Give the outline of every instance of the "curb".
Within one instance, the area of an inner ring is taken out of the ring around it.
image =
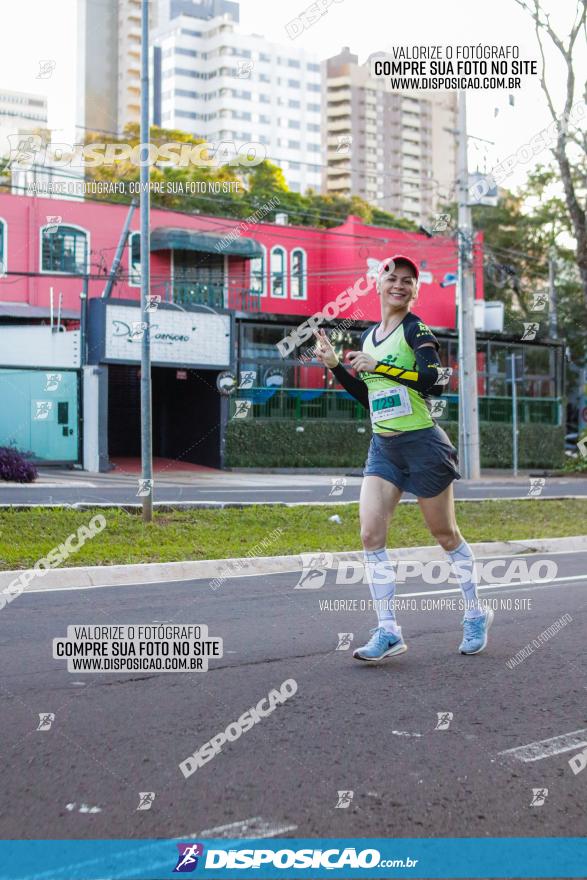
[[[236,501],[232,502],[210,501],[197,501],[153,502],[153,508],[162,511],[198,509],[241,509],[260,506],[281,507],[328,506],[359,504],[359,499],[351,499],[344,501],[302,501],[294,502],[272,501]],[[0,504],[0,510],[19,509],[25,510],[38,508],[83,510],[98,509],[117,509],[132,512],[139,512],[143,506],[139,503],[131,502],[125,503],[105,502],[43,503],[25,502]],[[466,503],[517,501],[552,501],[587,500],[587,495],[523,496],[505,497],[455,498],[455,504]],[[400,504],[412,504],[417,502],[416,498],[400,499]]]
[[[50,569],[43,574],[37,573],[23,592],[33,591],[152,584],[173,581],[209,580],[217,579],[222,580],[235,577],[278,574],[301,571],[305,565],[301,555],[222,559],[124,565],[77,567]],[[560,538],[519,540],[507,542],[485,542],[471,545],[477,557],[488,556],[514,556],[523,553],[538,553],[580,551],[587,551],[587,535]],[[390,548],[392,559],[410,559],[423,562],[436,561],[443,552],[437,545],[409,548]],[[362,550],[331,553],[316,551],[315,555],[332,557],[332,562],[353,561],[363,562]],[[0,571],[0,589],[4,589],[26,570]]]

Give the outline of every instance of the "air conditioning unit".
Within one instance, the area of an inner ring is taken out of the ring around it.
[[[280,212],[275,214],[275,223],[279,225],[288,225],[288,213]]]
[[[502,333],[504,326],[504,303],[500,301],[494,301],[476,300],[474,306],[475,329],[481,331]]]

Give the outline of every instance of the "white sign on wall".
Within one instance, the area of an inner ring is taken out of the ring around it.
[[[225,367],[230,365],[230,317],[226,315],[163,309],[159,308],[150,314],[151,360],[153,364],[189,364],[214,367]],[[141,341],[145,331],[145,326],[140,309],[131,306],[112,304],[106,306],[105,347],[104,360],[140,362],[141,354]]]
[[[49,326],[28,325],[0,326],[0,366],[8,367],[12,366],[75,368],[80,367],[80,330],[64,332],[53,332]]]

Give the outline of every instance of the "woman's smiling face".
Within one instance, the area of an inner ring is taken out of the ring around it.
[[[408,265],[396,264],[393,270],[389,274],[385,274],[381,279],[378,286],[382,304],[386,304],[395,309],[404,309],[414,300],[417,294],[417,282],[413,272]]]

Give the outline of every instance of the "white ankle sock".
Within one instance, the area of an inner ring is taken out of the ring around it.
[[[395,634],[401,634],[401,629],[397,623],[393,606],[396,582],[392,563],[385,548],[373,551],[364,551],[364,561],[371,594],[378,617],[378,625],[386,630]]]
[[[460,585],[465,605],[464,618],[469,619],[482,616],[484,612],[477,593],[477,577],[475,569],[475,560],[470,545],[464,540],[458,547],[451,551],[445,551],[452,564],[452,570]]]

